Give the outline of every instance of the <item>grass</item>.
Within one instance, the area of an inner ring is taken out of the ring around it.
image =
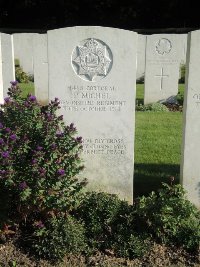
[[[161,185],[161,183],[169,181],[169,176],[174,176],[177,183],[179,180],[179,175],[181,151],[182,125],[182,113],[178,112],[136,112],[135,146],[134,189],[135,197],[143,194],[145,195],[153,190],[157,190]]]
[[[22,92],[22,96],[25,97],[26,97],[28,93],[30,93],[34,95],[34,83],[32,82],[28,82],[30,83],[19,83],[19,87],[21,88]]]
[[[136,103],[141,104],[139,103],[143,104],[144,98],[144,84],[137,84],[136,89]],[[179,84],[178,87],[179,87],[178,91],[183,95],[184,94],[184,90],[185,84]]]
[[[162,182],[169,182],[169,177],[174,175],[176,184],[179,180],[181,153],[182,125],[182,113],[178,112],[136,112],[135,144],[134,175],[134,196],[146,195],[153,190],[157,190],[161,185]],[[144,95],[144,84],[137,84],[136,99],[137,103],[143,103]],[[183,96],[184,92],[184,84],[179,84],[179,91]]]

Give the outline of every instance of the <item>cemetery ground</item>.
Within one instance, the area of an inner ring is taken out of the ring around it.
[[[180,177],[179,178],[180,169],[181,149],[182,127],[182,112],[140,112],[140,111],[136,113],[135,145],[134,184],[135,196],[139,196],[148,193],[152,190],[155,190],[159,188],[162,182],[167,182],[172,175],[178,184]],[[137,84],[136,102],[143,103],[144,95],[144,84]],[[180,95],[184,95],[184,84],[179,84],[179,91]]]
[[[181,196],[181,189],[177,187],[162,187],[162,182],[171,183],[174,178],[173,183],[179,183],[179,178],[180,156],[181,148],[182,116],[182,112],[142,112],[138,111],[136,115],[135,150],[135,168],[134,172],[135,182],[135,197],[145,195],[146,198],[141,199],[142,205],[137,210],[140,214],[143,223],[148,223],[142,226],[151,229],[154,237],[154,242],[149,242],[144,235],[134,240],[127,239],[121,252],[119,247],[115,248],[125,257],[116,257],[115,252],[111,249],[107,249],[101,252],[96,249],[92,254],[75,256],[70,254],[64,258],[62,263],[52,263],[49,261],[36,259],[31,255],[31,251],[27,254],[21,250],[10,241],[0,245],[0,267],[12,266],[36,266],[51,267],[56,266],[60,267],[71,266],[103,266],[107,267],[124,266],[187,266],[200,266],[200,260],[198,252],[193,250],[188,250],[176,245],[177,240],[187,243],[187,237],[191,243],[198,241],[194,237],[194,229],[198,230],[195,235],[200,237],[199,226],[195,225],[193,220],[196,213],[190,205]],[[109,228],[117,223],[116,218],[112,215],[119,209],[120,212],[125,212],[129,209],[126,204],[106,195],[93,195],[89,201],[83,207],[83,212],[78,214],[84,218],[89,231],[93,233],[98,241],[92,240],[94,246],[97,242],[101,247],[104,244],[101,239],[103,234],[104,242],[108,242],[112,233]],[[126,214],[120,216],[122,227],[116,231],[122,231],[122,237],[119,233],[119,243],[123,244],[127,229],[129,232],[136,222]],[[137,99],[143,100],[143,85],[137,85]],[[156,199],[154,195],[148,195],[153,190],[157,190],[158,188],[164,188]],[[29,84],[29,88],[24,85],[19,87],[26,88],[27,92],[34,93],[33,84]],[[185,214],[191,212],[191,218],[188,220],[184,219]],[[180,226],[173,220],[180,220]],[[183,92],[182,84],[179,89],[182,94]],[[183,207],[183,212],[179,209],[174,207]],[[94,221],[87,221],[90,216]],[[169,242],[173,240],[172,236],[174,236],[174,244]],[[184,222],[186,220],[186,224],[179,228]],[[177,234],[182,231],[182,237]],[[172,211],[172,216],[167,215]],[[76,227],[72,231],[77,232]],[[164,228],[160,227],[163,222]],[[89,215],[85,217],[84,212]],[[185,228],[189,232],[184,232]],[[129,261],[129,257],[134,259]]]

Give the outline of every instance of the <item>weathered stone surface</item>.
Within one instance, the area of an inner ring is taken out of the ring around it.
[[[48,65],[47,44],[47,34],[35,34],[33,38],[33,52],[34,72],[34,77],[35,97],[36,95],[38,101],[43,104],[47,104],[48,102]]]
[[[38,35],[35,33],[15,33],[17,34],[13,34],[14,52],[14,57],[15,59],[19,59],[20,63],[20,65],[26,73],[33,74],[33,39],[34,35]]]
[[[186,87],[184,99],[184,115],[182,151],[181,174],[181,181],[184,187],[187,191],[188,198],[192,202],[200,209],[200,119],[200,84],[199,80],[200,68],[200,30],[189,33],[188,47],[187,66],[188,71],[186,81]]]
[[[173,102],[178,92],[178,88],[179,70],[181,61],[184,57],[185,50],[182,39],[179,35],[175,34],[157,34],[148,36],[147,35],[146,55],[145,76],[145,80],[144,103],[146,104],[160,101],[164,101]]]
[[[83,156],[86,168],[84,175],[89,181],[88,189],[103,190],[112,193],[117,193],[121,198],[125,198],[131,202],[133,197],[133,169],[135,94],[136,68],[137,33],[113,28],[95,27],[72,27],[48,31],[48,49],[49,71],[49,98],[52,99],[56,97],[60,99],[62,108],[59,113],[64,114],[65,122],[68,124],[72,122],[76,125],[79,133],[84,139],[83,145],[84,149]]]
[[[14,80],[15,78],[14,64],[13,47],[13,43],[12,36],[8,34],[0,33],[0,103],[3,103],[3,100],[7,95],[8,88],[10,87],[10,81]]]
[[[182,64],[186,64],[186,60],[187,44],[187,40],[188,34],[181,34],[177,35],[177,38],[180,39],[181,45],[182,43],[181,47],[180,60],[180,61]]]
[[[136,78],[138,79],[142,77],[144,77],[145,69],[145,56],[146,44],[146,40],[147,36],[145,35],[140,35],[142,34],[138,35],[138,39],[137,54],[137,67]]]

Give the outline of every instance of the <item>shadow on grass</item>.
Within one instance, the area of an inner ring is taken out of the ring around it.
[[[171,181],[170,177],[174,176],[174,182],[175,184],[179,183],[180,173],[180,165],[178,164],[137,164],[137,162],[134,166],[134,198],[140,196],[144,195],[148,195],[151,191],[156,191],[160,188],[162,187],[162,183],[169,183],[169,185]]]

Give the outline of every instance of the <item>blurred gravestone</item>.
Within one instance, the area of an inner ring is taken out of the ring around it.
[[[189,36],[187,62],[186,68],[188,72],[186,76],[186,87],[184,99],[184,118],[182,151],[181,174],[181,180],[182,184],[187,191],[188,199],[193,203],[200,209],[200,143],[200,119],[200,84],[199,80],[200,68],[200,30],[189,33]]]
[[[178,90],[179,70],[181,62],[184,62],[185,52],[185,47],[186,43],[184,41],[185,35],[183,36],[175,34],[157,34],[153,35],[147,36],[146,52],[145,78],[144,104],[152,103],[160,101],[164,101],[173,102],[175,101]]]
[[[146,44],[146,40],[147,36],[145,35],[138,35],[138,39],[137,54],[137,68],[136,77],[139,82],[144,82],[145,63],[145,56]]]
[[[35,97],[36,95],[38,101],[43,104],[47,104],[48,102],[48,69],[47,40],[47,34],[35,34],[33,38],[33,52],[34,72],[34,77]]]
[[[15,78],[14,64],[13,47],[13,43],[12,36],[8,34],[0,33],[0,103],[3,103],[3,100],[7,95],[8,88],[10,87],[10,81],[14,80]]]
[[[33,51],[33,39],[35,35],[38,35],[35,33],[15,33],[14,35],[13,33],[14,52],[14,57],[15,59],[19,59],[20,66],[23,70],[25,72],[28,74],[32,74],[33,75]]]

